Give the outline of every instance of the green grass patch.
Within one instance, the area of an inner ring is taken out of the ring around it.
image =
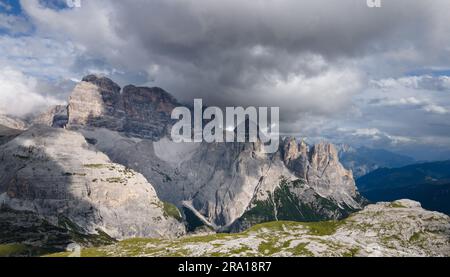
[[[295,256],[300,257],[298,256],[307,257],[311,257],[315,255],[311,252],[311,251],[307,249],[308,243],[300,243],[292,249],[290,249],[290,252]]]
[[[13,244],[0,244],[0,257],[10,257],[22,255],[26,253],[28,249],[28,247],[27,246],[22,244],[15,243]]]
[[[164,214],[165,217],[172,217],[176,219],[181,222],[182,221],[182,217],[180,212],[176,206],[172,204],[167,202],[163,202],[163,206]]]
[[[398,202],[393,202],[391,203],[390,203],[388,207],[391,208],[408,208],[406,207],[400,203]]]
[[[85,168],[96,169],[104,168],[108,165],[102,164],[85,164],[83,165]]]
[[[107,178],[106,181],[110,183],[121,183],[125,182],[125,180],[119,177],[110,177],[112,178]]]
[[[334,234],[337,230],[343,223],[343,221],[325,221],[323,222],[318,222],[300,223],[304,226],[308,228],[310,235],[325,236]]]

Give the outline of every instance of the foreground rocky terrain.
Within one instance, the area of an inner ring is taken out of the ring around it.
[[[363,210],[354,214],[345,220],[310,223],[291,222],[283,221],[266,223],[257,225],[242,233],[236,234],[217,234],[190,236],[175,240],[137,239],[125,240],[109,246],[94,248],[82,249],[81,255],[89,257],[102,256],[247,256],[339,256],[450,256],[450,218],[444,214],[427,211],[421,208],[419,203],[408,200],[401,200],[390,203],[381,203],[374,205],[370,205]],[[71,254],[67,252],[52,255],[55,256],[66,256]]]

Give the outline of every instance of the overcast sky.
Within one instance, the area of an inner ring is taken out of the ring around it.
[[[190,102],[195,97],[202,97],[207,105],[260,106],[279,106],[282,120],[281,129],[284,133],[316,140],[321,139],[389,149],[423,159],[450,158],[450,15],[450,0],[382,0],[382,8],[369,8],[364,0],[190,0],[81,0],[81,7],[69,8],[65,0],[0,0],[0,112],[22,116],[65,101],[74,83],[89,73],[103,74],[120,83],[162,87],[182,101]]]

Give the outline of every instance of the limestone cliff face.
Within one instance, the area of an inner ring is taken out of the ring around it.
[[[125,114],[125,122],[121,130],[133,136],[154,139],[158,138],[162,135],[171,132],[167,132],[167,128],[171,121],[170,119],[172,110],[177,106],[177,102],[170,94],[159,88],[155,88],[137,87],[130,85],[123,88],[122,97]]]
[[[13,210],[33,212],[56,226],[67,220],[87,233],[95,233],[100,230],[117,239],[136,237],[174,237],[184,234],[184,225],[164,211],[164,203],[159,200],[154,189],[141,174],[110,161],[108,157],[92,148],[79,133],[41,126],[33,127],[0,147],[0,205]]]
[[[33,124],[50,126],[52,127],[59,128],[65,128],[68,122],[68,107],[65,105],[58,105],[51,108],[43,113],[39,115],[35,118],[32,121]]]
[[[82,80],[75,88],[69,99],[68,112],[69,115],[68,126],[86,125],[96,127],[103,127],[115,130],[121,130],[123,125],[123,120],[124,114],[123,109],[123,105],[121,100],[120,87],[108,78],[100,77],[93,75],[89,75]]]
[[[327,143],[320,143],[312,146],[310,150],[303,141],[298,144],[294,138],[289,138],[284,141],[284,160],[287,166],[299,177],[303,179],[323,197],[331,198],[339,202],[347,205],[351,207],[357,207],[360,205],[354,200],[359,196],[356,187],[354,179],[351,171],[344,168],[340,162],[338,157],[338,153],[334,145]]]
[[[172,110],[177,104],[176,100],[169,94],[160,88],[154,88],[136,87],[131,85],[124,87],[122,91],[120,87],[108,78],[90,75],[82,79],[81,83],[77,85],[69,99],[68,112],[69,116],[68,125],[71,128],[76,128],[82,126],[100,127],[125,133],[131,136],[146,138],[154,140],[159,138],[167,133],[167,127],[170,123],[170,115]]]

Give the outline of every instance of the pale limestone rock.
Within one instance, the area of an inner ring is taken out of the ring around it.
[[[303,256],[326,257],[346,257],[350,256],[369,257],[450,257],[450,219],[447,215],[422,209],[419,203],[409,200],[400,200],[392,203],[380,203],[369,206],[348,218],[338,222],[303,223],[299,222],[272,222],[256,226],[244,233],[218,236],[213,235],[201,236],[194,236],[189,239],[152,242],[137,244],[126,244],[106,246],[99,249],[108,256],[121,256],[125,255],[140,256],[162,256],[173,255],[195,257],[221,256],[230,257],[284,257]]]
[[[68,122],[68,110],[66,105],[57,105],[53,107],[52,107],[32,120],[32,123],[36,125],[44,125],[57,128],[65,128]]]
[[[3,114],[0,111],[0,125],[11,129],[20,130],[25,130],[28,126],[28,124],[24,121],[16,117],[10,116]]]
[[[112,163],[108,157],[89,146],[84,137],[78,133],[64,130],[51,128],[40,125],[31,128],[24,133],[0,147],[1,158],[0,169],[0,187],[1,203],[12,209],[31,211],[57,225],[61,217],[67,218],[88,233],[94,233],[98,230],[102,230],[112,237],[120,239],[134,237],[174,237],[184,234],[184,225],[164,212],[164,205],[158,198],[154,189],[142,175],[121,165]]]
[[[354,179],[351,171],[344,168],[340,162],[338,157],[338,153],[334,145],[327,143],[321,143],[314,145],[310,150],[304,141],[297,145],[296,139],[289,138],[284,141],[284,155],[290,157],[287,162],[285,158],[285,164],[293,171],[296,176],[303,179],[319,194],[324,197],[333,199],[341,204],[349,207],[358,209],[363,206],[356,200],[361,197],[357,191]]]
[[[104,77],[98,77],[94,75],[90,75],[82,79],[84,80],[76,86],[70,97],[68,109],[69,118],[68,123],[70,128],[75,129],[80,126],[102,127],[117,131],[122,132],[130,136],[146,138],[156,140],[168,133],[168,128],[171,123],[170,115],[172,110],[178,105],[176,101],[170,94],[159,88],[136,87],[131,85],[124,87],[122,91],[119,86],[109,79]]]

